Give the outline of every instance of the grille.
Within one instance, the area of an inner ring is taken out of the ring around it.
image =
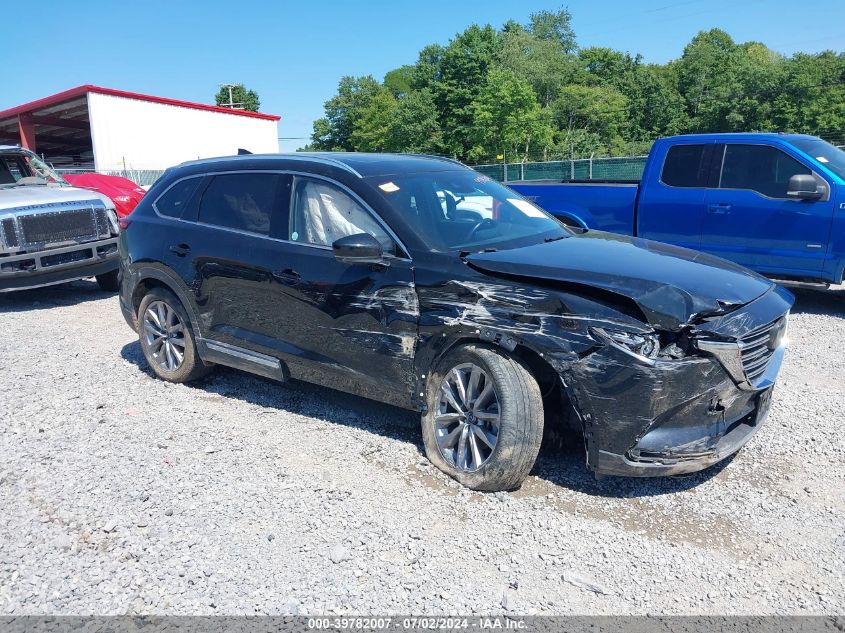
[[[68,241],[83,238],[93,238],[99,235],[92,208],[57,212],[25,216],[20,216],[19,220],[25,242],[29,244],[54,243]]]
[[[19,244],[15,228],[15,220],[10,218],[2,220],[2,227],[5,243],[7,247],[14,248],[18,246]]]
[[[761,327],[754,330],[740,339],[742,367],[749,383],[754,384],[764,374],[774,352],[779,344],[787,323],[784,317],[774,322]]]
[[[59,265],[89,259],[92,257],[92,253],[91,249],[83,249],[81,250],[41,257],[41,263],[42,267],[47,267]]]
[[[106,212],[104,208],[96,208],[96,217],[99,235],[110,235],[110,229],[108,221]]]

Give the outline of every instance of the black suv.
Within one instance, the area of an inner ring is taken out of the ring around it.
[[[692,472],[737,452],[764,420],[784,351],[786,323],[793,296],[766,279],[729,262],[684,249],[601,232],[574,233],[512,190],[455,162],[442,158],[401,155],[305,154],[242,156],[190,162],[165,172],[127,221],[120,237],[123,314],[139,335],[144,355],[157,376],[176,383],[200,378],[219,363],[276,379],[298,378],[422,412],[422,433],[427,454],[437,466],[469,487],[482,490],[513,489],[526,477],[535,461],[545,426],[560,424],[582,433],[588,466],[597,473],[642,476]]]

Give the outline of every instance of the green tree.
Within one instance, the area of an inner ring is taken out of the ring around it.
[[[563,157],[577,157],[594,154],[617,155],[624,152],[625,148],[624,132],[628,124],[626,115],[627,109],[627,98],[612,87],[573,85],[564,88],[553,106],[557,124],[556,145],[556,152]]]
[[[488,159],[502,152],[514,159],[525,161],[532,149],[545,149],[551,144],[553,130],[538,102],[530,84],[509,70],[495,68],[489,72],[485,83],[471,107],[474,123],[472,138],[474,145],[468,155],[469,159]]]
[[[353,127],[350,137],[350,148],[354,151],[381,152],[390,150],[390,135],[391,125],[398,107],[398,103],[392,92],[386,88],[382,87],[354,114]]]
[[[312,136],[312,142],[308,149],[327,151],[353,151],[355,147],[352,135],[356,125],[362,115],[362,111],[369,106],[372,99],[383,91],[381,84],[370,75],[362,77],[344,76],[339,82],[337,94],[324,104],[325,116],[315,121]]]
[[[411,92],[398,101],[397,106],[393,112],[388,131],[388,140],[387,147],[390,151],[438,154],[443,152],[442,133],[438,118],[438,114],[433,94],[428,88]]]
[[[383,85],[391,91],[395,97],[399,98],[410,93],[413,88],[416,67],[411,65],[405,65],[388,72],[384,77]]]
[[[445,151],[460,158],[466,158],[471,148],[471,137],[475,126],[473,104],[486,80],[487,74],[494,63],[498,49],[499,42],[496,31],[490,25],[482,27],[472,25],[462,33],[458,34],[443,51],[439,60],[439,66],[432,82],[432,91],[440,116]]]
[[[234,108],[257,112],[260,108],[260,102],[259,97],[256,91],[248,89],[242,84],[237,84],[230,87],[227,85],[221,86],[215,97],[216,105],[220,106],[229,107],[230,103],[234,104]]]
[[[567,9],[562,8],[556,11],[550,11],[544,10],[530,15],[530,31],[540,39],[555,42],[563,53],[573,53],[577,48],[575,33],[571,25],[571,15]]]

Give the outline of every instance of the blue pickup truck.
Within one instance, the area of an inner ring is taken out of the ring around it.
[[[710,134],[675,136],[656,141],[649,155],[641,181],[527,181],[506,183],[571,226],[637,236],[712,253],[774,278],[823,284],[842,283],[845,264],[845,152],[818,138],[805,135],[764,133],[744,134]]]

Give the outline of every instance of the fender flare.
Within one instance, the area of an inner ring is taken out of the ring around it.
[[[189,289],[185,285],[182,279],[169,271],[153,266],[140,266],[130,271],[133,280],[132,289],[133,296],[138,285],[148,280],[153,279],[159,282],[176,295],[189,317],[193,332],[198,336],[202,337],[202,331],[200,327],[200,321],[196,313]]]

